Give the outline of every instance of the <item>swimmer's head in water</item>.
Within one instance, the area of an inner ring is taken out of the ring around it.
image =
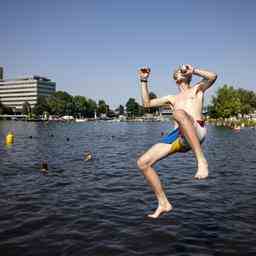
[[[86,151],[84,154],[84,160],[87,161],[91,160],[92,158],[92,153],[90,151]]]
[[[184,82],[189,84],[191,82],[192,76],[193,75],[187,75],[180,69],[182,68],[180,68],[176,69],[173,73],[173,78],[176,82],[178,84],[182,84],[180,83]]]
[[[45,159],[44,161],[42,161],[41,167],[41,171],[44,172],[48,172],[48,163]]]

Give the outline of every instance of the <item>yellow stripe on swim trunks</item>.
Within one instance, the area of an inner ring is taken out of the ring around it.
[[[179,127],[177,127],[173,129],[173,130],[163,137],[161,142],[166,144],[170,144],[171,148],[170,153],[173,153],[180,152],[180,151],[183,147],[182,142],[181,144],[180,137],[181,133],[180,132]]]
[[[180,151],[182,148],[183,147],[181,143],[179,138],[178,138],[173,142],[171,144],[171,152],[169,153],[173,153],[180,152]]]

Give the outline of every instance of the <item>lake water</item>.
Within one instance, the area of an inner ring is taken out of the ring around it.
[[[165,255],[256,255],[256,134],[256,130],[247,128],[238,133],[222,128],[208,126],[208,134],[204,146],[210,169],[209,179],[200,181],[191,179],[195,172],[195,163],[192,153],[174,155],[161,161],[156,167],[165,186],[168,197],[174,206],[174,210],[156,220],[149,219],[144,216],[157,207],[155,198],[144,178],[138,170],[136,164],[137,157],[150,146],[159,141],[161,132],[168,130],[170,123],[116,123],[102,122],[80,123],[52,123],[48,124],[27,122],[0,121],[0,134],[0,254],[4,256],[9,255],[75,255],[102,256]],[[11,128],[15,133],[15,143],[10,148],[4,145],[4,136]],[[46,176],[39,170],[42,160],[48,160],[49,172]],[[83,153],[89,149],[93,154],[93,161],[83,162]]]

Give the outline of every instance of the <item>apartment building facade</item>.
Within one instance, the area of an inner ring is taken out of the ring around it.
[[[12,108],[16,112],[20,112],[25,101],[27,101],[30,105],[33,108],[37,102],[40,96],[48,96],[52,94],[56,91],[56,83],[47,78],[39,76],[35,76],[24,78],[13,79],[3,80],[3,71],[0,70],[0,99],[1,103],[7,106]]]

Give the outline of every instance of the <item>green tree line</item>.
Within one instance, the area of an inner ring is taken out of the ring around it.
[[[227,85],[225,84],[217,90],[216,95],[212,97],[211,103],[207,109],[210,117],[215,118],[228,118],[232,116],[236,116],[239,114],[243,115],[253,113],[256,109],[256,96],[255,92],[249,90],[241,89],[243,88],[236,89],[232,86]]]
[[[96,111],[97,115],[105,113],[106,115],[110,111],[108,106],[104,100],[99,100],[98,104],[92,99],[83,96],[77,95],[79,96],[73,96],[64,91],[58,91],[53,94],[47,97],[41,96],[38,99],[37,103],[33,109],[33,113],[38,116],[43,114],[45,111],[51,115],[61,116],[66,115],[70,115],[76,117],[94,117]]]
[[[68,93],[64,91],[58,91],[53,94],[47,97],[43,96],[39,96],[36,104],[33,109],[27,101],[24,102],[22,108],[22,114],[39,116],[44,114],[46,112],[51,115],[61,116],[66,115],[71,115],[75,117],[94,117],[95,113],[99,116],[104,115],[108,117],[112,117],[116,115],[124,115],[126,110],[127,116],[132,118],[144,115],[146,113],[150,113],[155,114],[158,110],[158,108],[146,109],[142,106],[133,98],[129,98],[125,105],[126,106],[120,105],[114,110],[110,109],[109,105],[102,99],[97,102],[92,99],[88,98],[84,96],[73,96]],[[12,109],[4,105],[0,101],[0,114],[13,114]],[[152,92],[149,93],[150,99],[158,97]]]

